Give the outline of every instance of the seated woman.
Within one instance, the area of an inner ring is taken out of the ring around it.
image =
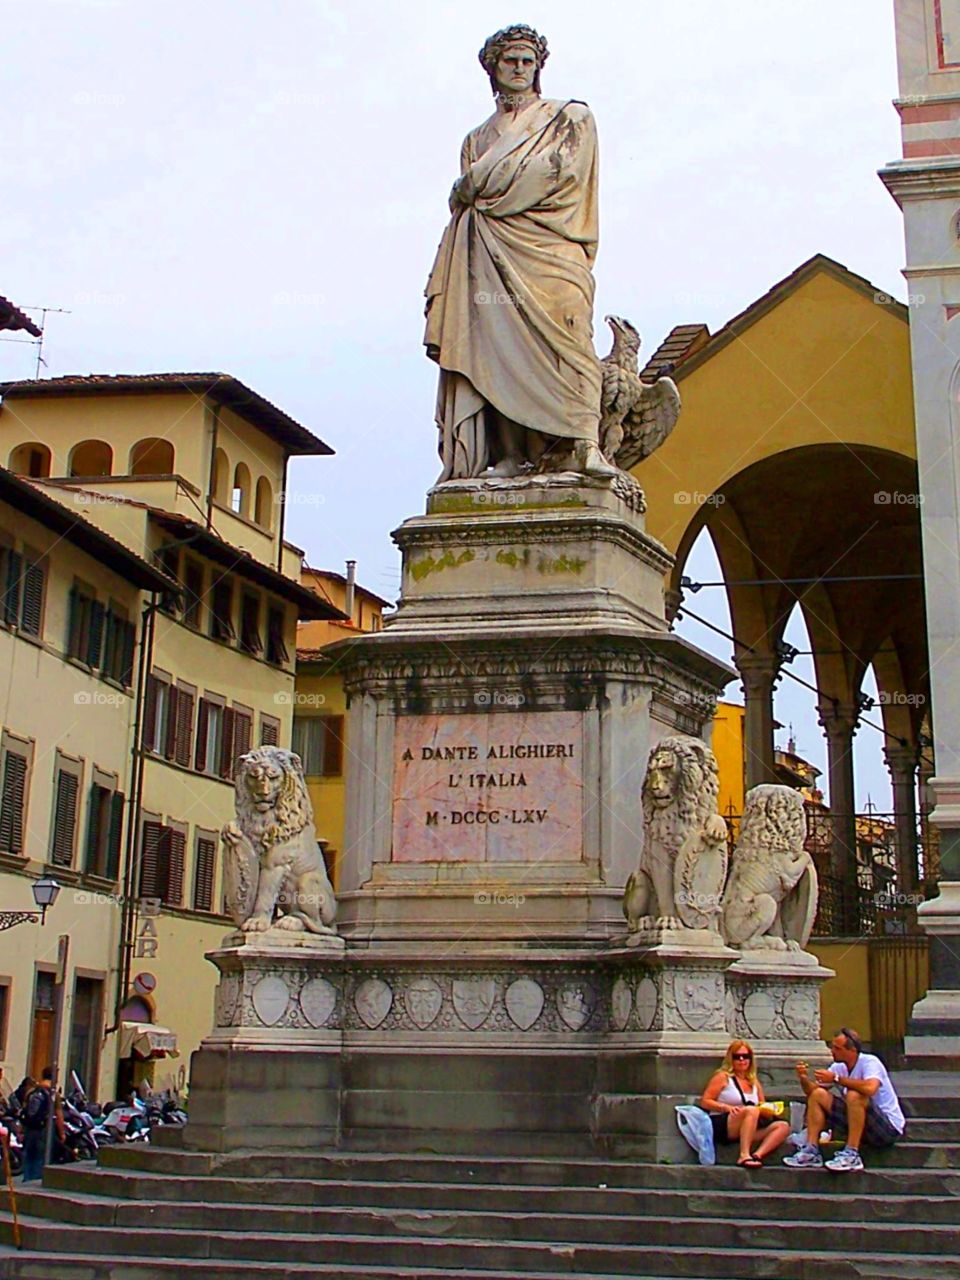
[[[740,1151],[737,1164],[745,1168],[762,1168],[764,1157],[780,1146],[789,1134],[789,1123],[761,1114],[760,1106],[765,1100],[752,1047],[746,1041],[736,1040],[730,1044],[723,1062],[708,1082],[699,1105],[710,1114],[716,1144],[739,1142]],[[761,1129],[762,1133],[757,1150],[752,1154],[751,1149]]]

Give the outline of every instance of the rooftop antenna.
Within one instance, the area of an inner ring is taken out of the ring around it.
[[[39,379],[41,375],[41,367],[46,367],[46,362],[43,358],[43,346],[46,320],[48,313],[65,314],[72,314],[69,310],[63,308],[40,306],[27,306],[25,310],[39,311],[41,315],[39,326],[40,333],[35,341],[37,348],[37,357],[35,373],[35,378]]]

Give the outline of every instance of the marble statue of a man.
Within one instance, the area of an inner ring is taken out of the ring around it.
[[[530,27],[517,25],[488,38],[479,56],[497,98],[494,114],[466,136],[461,153],[461,175],[450,194],[451,213],[427,287],[426,348],[441,368],[437,412],[444,480],[477,477],[492,467],[494,475],[511,477],[531,468],[607,474],[613,471],[597,448],[602,374],[592,341],[593,270],[598,238],[598,164],[595,122],[584,102],[541,98],[539,73],[547,57],[546,40]]]

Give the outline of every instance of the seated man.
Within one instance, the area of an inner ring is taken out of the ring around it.
[[[844,1028],[829,1043],[834,1062],[831,1068],[816,1070],[811,1081],[806,1063],[797,1063],[797,1074],[807,1099],[807,1144],[794,1155],[784,1159],[784,1164],[797,1168],[823,1167],[818,1141],[821,1131],[826,1128],[847,1133],[846,1146],[824,1166],[834,1172],[856,1171],[865,1168],[859,1153],[862,1141],[875,1148],[892,1147],[904,1134],[905,1120],[898,1098],[884,1064],[875,1055],[863,1052],[860,1038],[855,1031]],[[839,1095],[831,1092],[836,1086],[843,1092]]]

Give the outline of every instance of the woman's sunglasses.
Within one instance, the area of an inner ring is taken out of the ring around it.
[[[731,1056],[733,1060],[749,1060],[752,1058],[752,1054],[748,1053],[735,1053]]]

